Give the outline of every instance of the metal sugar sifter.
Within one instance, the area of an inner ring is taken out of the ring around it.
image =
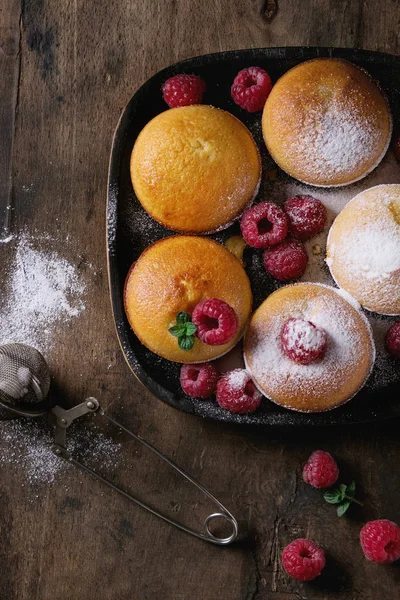
[[[193,536],[217,545],[228,545],[236,539],[238,534],[238,524],[233,515],[204,487],[155,447],[140,436],[131,431],[104,411],[96,398],[90,397],[80,404],[70,409],[64,409],[59,406],[50,407],[46,401],[50,386],[50,375],[48,366],[43,356],[36,349],[23,344],[14,343],[0,346],[0,402],[1,416],[39,417],[47,414],[54,427],[55,437],[53,449],[54,453],[102,482],[126,498],[158,517]],[[75,458],[67,451],[66,440],[68,427],[77,419],[89,413],[98,413],[109,422],[141,443],[168,464],[218,506],[218,511],[208,515],[204,522],[204,532],[198,532],[166,516],[134,497]],[[232,533],[227,537],[219,537],[211,532],[210,523],[215,519],[223,519],[229,523]]]

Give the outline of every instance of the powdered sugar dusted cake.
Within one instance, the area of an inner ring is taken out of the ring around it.
[[[375,359],[375,349],[370,327],[364,315],[340,293],[328,286],[312,283],[301,283],[283,287],[271,294],[256,311],[251,318],[245,337],[244,354],[246,365],[260,391],[271,400],[287,408],[304,412],[320,412],[332,409],[352,398],[364,384],[370,373]],[[305,355],[312,358],[309,363],[302,361]],[[295,320],[301,325],[286,327]],[[298,352],[299,348],[303,350],[303,354]]]
[[[376,186],[362,192],[353,198],[336,218],[329,233],[327,247],[327,263],[336,282],[360,302],[365,308],[381,314],[396,315],[400,314],[400,184]]]
[[[318,186],[335,186],[346,185],[364,177],[377,166],[385,154],[389,144],[392,127],[391,115],[385,96],[366,71],[344,60],[325,58],[303,62],[285,73],[274,86],[266,102],[262,119],[263,136],[268,150],[278,165],[291,176],[303,182]]]

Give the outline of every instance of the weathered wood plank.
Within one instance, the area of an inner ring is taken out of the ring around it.
[[[59,327],[57,344],[46,353],[60,393],[73,403],[90,394],[97,395],[114,412],[215,491],[249,529],[249,537],[234,548],[213,548],[170,528],[72,469],[50,487],[30,488],[16,466],[1,465],[0,494],[0,598],[7,600],[127,599],[216,600],[223,595],[231,600],[335,600],[392,598],[400,585],[399,568],[373,566],[363,559],[358,547],[358,532],[363,520],[380,516],[400,520],[398,504],[400,443],[396,424],[340,430],[289,432],[252,432],[204,422],[162,405],[137,383],[121,357],[114,331],[107,291],[104,228],[107,169],[112,133],[121,110],[135,89],[154,72],[173,62],[197,54],[246,47],[289,45],[336,45],[399,52],[400,5],[388,0],[378,3],[280,0],[271,24],[263,16],[265,2],[253,0],[155,1],[34,0],[21,3],[8,0],[2,6],[0,66],[3,74],[0,91],[1,127],[1,207],[12,194],[16,209],[12,224],[14,234],[25,227],[32,233],[54,236],[56,250],[80,267],[89,283],[85,314],[75,322]],[[124,444],[122,482],[180,518],[201,519],[196,495],[133,444]],[[301,483],[301,467],[311,450],[321,446],[337,456],[344,472],[358,480],[366,503],[363,511],[338,521],[333,508],[323,504],[319,494]],[[301,534],[315,538],[329,551],[328,574],[310,586],[293,582],[282,573],[279,556],[284,544]],[[5,261],[13,253],[12,245],[0,248]]]

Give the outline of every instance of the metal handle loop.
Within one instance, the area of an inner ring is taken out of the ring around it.
[[[206,519],[204,523],[206,534],[216,543],[222,545],[227,545],[234,541],[238,534],[238,525],[236,519],[232,515],[225,513],[217,512],[209,515]],[[209,522],[216,518],[222,518],[229,522],[233,530],[231,535],[227,537],[223,538],[214,535],[210,530],[209,525],[211,523]]]

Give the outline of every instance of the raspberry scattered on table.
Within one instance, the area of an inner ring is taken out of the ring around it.
[[[302,538],[298,538],[285,547],[282,554],[282,563],[285,570],[290,576],[300,581],[308,581],[312,580],[319,575],[325,566],[326,561],[324,552],[315,542]]]
[[[392,563],[400,558],[400,527],[395,523],[389,520],[373,520],[365,524],[361,530],[360,535],[360,543],[365,556],[368,560],[379,563]]]
[[[338,479],[339,475],[339,470],[335,459],[327,452],[318,449],[317,451],[313,452],[309,458],[303,469],[303,480],[310,485],[316,488],[320,488],[321,489],[330,487],[334,485]]]

